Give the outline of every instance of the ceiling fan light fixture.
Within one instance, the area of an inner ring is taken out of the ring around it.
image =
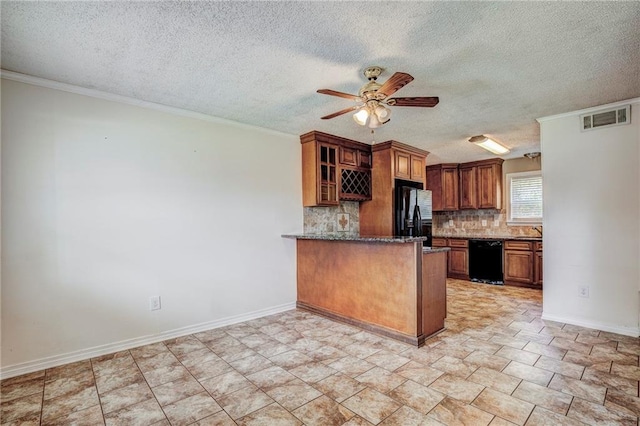
[[[360,109],[354,114],[353,113],[353,118],[356,123],[362,126],[366,125],[369,118],[369,112],[366,107],[364,107]]]
[[[497,155],[501,155],[509,153],[510,151],[508,148],[493,140],[489,138],[484,135],[473,136],[473,137],[469,139],[469,142],[473,143]]]
[[[381,122],[385,122],[389,119],[391,114],[391,110],[383,105],[382,104],[378,104],[375,109],[375,114]]]

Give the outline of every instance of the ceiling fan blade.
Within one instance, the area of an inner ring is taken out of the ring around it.
[[[439,102],[439,97],[404,97],[402,98],[392,98],[387,100],[389,105],[399,106],[422,107],[432,107],[436,106]]]
[[[321,119],[330,119],[347,113],[351,111],[355,110],[359,108],[359,106],[351,106],[353,107],[346,108],[337,112],[321,117]]]
[[[378,94],[382,94],[386,97],[391,95],[409,83],[414,79],[411,75],[405,73],[397,72],[396,71],[377,91]]]
[[[321,89],[316,91],[318,93],[345,98],[348,99],[358,102],[360,99],[358,96],[349,94],[342,92],[336,91],[329,89]]]

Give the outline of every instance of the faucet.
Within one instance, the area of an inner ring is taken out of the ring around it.
[[[543,235],[541,227],[532,227],[531,229],[535,230],[536,231],[540,234],[540,237],[544,236]]]

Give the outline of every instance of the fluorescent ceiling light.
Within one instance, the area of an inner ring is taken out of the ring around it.
[[[479,135],[473,137],[469,139],[469,141],[497,155],[502,155],[510,152],[510,150],[497,142],[483,135]]]

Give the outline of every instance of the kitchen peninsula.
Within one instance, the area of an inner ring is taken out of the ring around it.
[[[321,314],[416,346],[421,346],[426,338],[443,330],[446,313],[446,252],[450,249],[422,247],[425,237],[369,237],[310,234],[306,235],[282,235],[297,240],[297,307]]]

